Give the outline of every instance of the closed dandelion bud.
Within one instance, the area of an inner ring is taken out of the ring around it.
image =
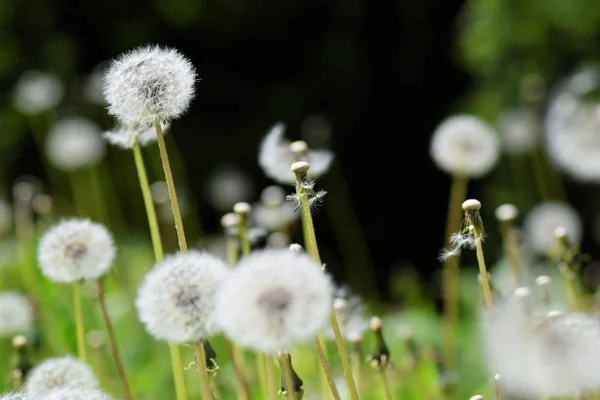
[[[373,353],[369,357],[372,366],[378,368],[386,368],[390,361],[390,353],[381,331],[382,327],[382,323],[379,318],[375,316],[371,318],[369,325],[370,329],[373,334],[375,340],[374,345]]]
[[[567,237],[571,243],[576,243],[580,241],[583,233],[582,223],[580,217],[572,207],[567,204],[555,202],[547,202],[539,205],[532,209],[526,217],[524,221],[524,230],[528,241],[532,249],[540,254],[547,254],[556,244],[556,236],[555,232],[557,227],[563,227]]]
[[[32,308],[27,298],[23,295],[17,292],[9,291],[9,292],[0,292],[0,338],[28,332],[31,328],[34,320]]]
[[[78,117],[71,117],[60,120],[50,131],[46,139],[45,147],[48,158],[55,168],[64,171],[69,171],[88,166],[96,165],[105,155],[105,142],[102,140],[100,128],[93,122],[84,118]]]
[[[30,373],[26,383],[25,390],[28,400],[36,400],[41,399],[46,400],[48,395],[54,390],[61,389],[87,389],[94,390],[98,388],[98,381],[90,367],[78,360],[70,356],[66,356],[47,359],[33,369]],[[62,399],[70,399],[66,397]]]
[[[138,290],[136,305],[139,319],[144,325],[147,331],[156,338],[174,343],[195,343],[206,339],[218,332],[218,327],[215,323],[215,293],[220,284],[228,275],[228,269],[222,260],[209,254],[196,251],[189,251],[168,256],[157,264],[146,275]]]
[[[111,267],[116,255],[116,250],[111,233],[101,224],[81,219],[70,219],[61,222],[50,228],[41,238],[38,248],[38,260],[42,273],[50,279],[56,282],[72,282],[83,279],[94,279],[105,275]]]
[[[298,254],[285,249],[268,249],[257,251],[242,259],[219,289],[216,302],[216,317],[225,334],[241,346],[268,353],[276,353],[290,348],[296,344],[314,339],[319,331],[328,321],[333,292],[330,278],[320,271],[320,267],[311,257],[304,253]]]
[[[22,113],[28,115],[35,115],[51,109],[57,106],[63,98],[64,91],[63,86],[59,79],[53,75],[40,71],[32,70],[23,73],[17,82],[13,95],[13,105]]]
[[[63,388],[57,390],[51,391],[48,395],[43,398],[43,400],[113,400],[113,398],[105,393],[99,390],[90,389],[82,388]]]
[[[122,149],[132,149],[136,143],[143,147],[148,145],[157,141],[157,135],[154,127],[140,126],[121,126],[109,131],[105,131],[102,136],[109,144]],[[170,126],[168,123],[161,124],[163,134],[167,133]]]
[[[499,155],[499,142],[494,131],[478,118],[468,115],[457,115],[447,119],[438,126],[432,136],[430,150],[431,157],[440,169],[452,175],[461,175],[474,178],[480,177],[486,174],[496,165]]]
[[[293,173],[290,173],[290,165],[297,161],[305,161],[311,164],[311,178],[317,179],[327,172],[333,159],[333,153],[328,150],[322,149],[315,150],[309,149],[305,142],[299,141],[291,143],[284,137],[285,125],[282,123],[277,123],[271,129],[264,138],[260,146],[259,153],[259,164],[267,176],[282,184],[294,185],[296,181]]]
[[[159,122],[167,122],[181,116],[187,109],[194,95],[194,86],[196,79],[196,73],[191,62],[175,49],[156,46],[147,46],[138,48],[122,55],[118,58],[112,61],[105,75],[104,93],[105,99],[108,104],[108,112],[123,124],[130,125],[153,125]]]

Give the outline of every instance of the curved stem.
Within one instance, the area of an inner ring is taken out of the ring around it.
[[[201,386],[201,398],[204,400],[210,400],[214,397],[212,397],[210,382],[207,369],[206,360],[206,354],[204,348],[204,343],[201,341],[195,345],[198,372]]]
[[[85,335],[80,292],[80,286],[81,284],[79,280],[73,281],[74,308],[75,307],[76,330],[78,351],[79,359],[85,363],[86,361]]]
[[[239,398],[243,400],[250,400],[251,396],[250,387],[246,377],[245,369],[243,365],[243,353],[236,351],[235,346],[230,340],[223,336],[223,341],[227,352],[232,364],[233,369],[235,374],[238,391]]]
[[[118,349],[113,327],[107,312],[104,293],[104,285],[98,281],[97,285],[98,291],[98,299],[101,309],[102,316],[108,336],[111,351],[115,364],[118,376],[123,388],[125,399],[129,400],[133,399],[132,393],[129,386],[124,368]]]

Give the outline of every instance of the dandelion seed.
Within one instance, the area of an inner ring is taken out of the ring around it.
[[[89,366],[70,356],[49,358],[32,369],[28,376],[25,388],[26,397],[30,400],[46,399],[50,392],[57,389],[85,389],[94,390],[98,388],[98,382],[93,372]]]
[[[533,250],[541,254],[547,253],[556,243],[556,236],[555,231],[557,227],[564,227],[567,237],[571,243],[576,243],[580,241],[582,236],[582,223],[580,217],[572,207],[567,204],[555,202],[548,202],[540,204],[530,211],[524,221],[524,230],[528,241]]]
[[[108,113],[125,125],[153,125],[157,122],[167,122],[181,116],[187,109],[194,95],[194,84],[196,80],[196,73],[191,62],[176,50],[171,48],[163,48],[159,46],[148,46],[138,48],[122,55],[111,63],[105,75],[104,95],[108,105]]]
[[[217,319],[225,334],[241,346],[268,353],[274,353],[291,348],[295,344],[313,339],[328,320],[333,294],[332,285],[328,276],[322,273],[320,267],[305,253],[295,253],[285,249],[268,249],[255,252],[241,260],[230,276],[223,284],[217,293],[216,308]]]
[[[106,141],[111,144],[122,149],[132,149],[137,142],[141,147],[146,146],[157,141],[156,131],[154,127],[149,128],[147,127],[130,127],[122,126],[114,130],[104,132],[103,136]],[[170,126],[167,122],[166,124],[161,124],[163,133],[167,133]]]
[[[17,292],[9,291],[9,292],[0,292],[0,337],[5,337],[12,336],[16,334],[25,333],[31,328],[34,319],[31,305],[25,296]]]
[[[499,142],[494,131],[488,126],[476,117],[468,115],[457,115],[447,119],[439,125],[433,134],[430,149],[431,156],[440,169],[453,175],[461,175],[476,178],[487,174],[495,165],[499,156]]]
[[[72,282],[82,279],[94,279],[106,274],[112,265],[116,255],[116,250],[111,233],[101,224],[81,219],[68,219],[53,226],[42,236],[38,248],[38,259],[41,270],[44,275],[55,282]]]
[[[267,176],[282,184],[294,185],[296,181],[294,174],[290,172],[290,166],[297,161],[306,161],[311,164],[311,169],[310,173],[312,178],[316,179],[328,171],[330,165],[333,159],[333,153],[328,150],[322,149],[314,150],[306,148],[306,152],[298,151],[295,154],[290,148],[290,142],[284,136],[285,127],[283,123],[277,123],[271,129],[264,138],[260,146],[259,155],[259,164]]]
[[[68,171],[87,166],[95,165],[104,157],[105,151],[105,142],[102,140],[100,128],[93,122],[84,118],[78,117],[71,117],[60,120],[52,129],[47,136],[45,145],[47,155],[52,164],[57,168],[64,171]]]
[[[59,79],[53,75],[40,71],[32,70],[23,73],[17,82],[13,96],[13,104],[19,111],[26,115],[33,115],[38,114],[56,107],[63,97],[64,91],[63,86]]]
[[[136,303],[139,319],[144,325],[147,331],[156,338],[174,343],[195,343],[206,339],[218,332],[218,328],[214,321],[215,317],[215,304],[214,295],[222,280],[226,278],[229,272],[227,267],[222,260],[209,254],[196,251],[189,251],[168,256],[154,266],[152,270],[147,274],[139,288]]]
[[[49,393],[43,400],[112,400],[113,398],[100,390],[96,390],[84,388],[64,388],[62,389],[54,390]]]

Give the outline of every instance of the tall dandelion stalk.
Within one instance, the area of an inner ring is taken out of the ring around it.
[[[81,282],[77,280],[73,282],[73,296],[75,312],[76,330],[77,346],[79,359],[83,362],[86,362],[85,330],[84,325],[82,309],[81,300],[81,292],[80,294]]]
[[[309,190],[313,190],[312,185],[308,180],[307,175],[310,165],[305,162],[296,162],[291,167],[292,172],[296,175],[296,198],[300,207],[305,246],[309,255],[321,266],[321,263],[311,212],[309,200]],[[330,312],[330,321],[334,334],[336,343],[341,359],[346,381],[350,394],[352,400],[358,400],[359,398],[355,383],[353,377],[349,359],[345,345],[335,313],[332,309]],[[321,358],[324,354],[321,338],[322,334],[315,341],[315,345]],[[331,371],[327,364],[322,361],[321,363],[326,375],[331,375]],[[337,392],[336,386],[331,386],[332,393]],[[331,379],[327,377],[327,381],[331,383]],[[314,197],[312,201],[317,200]]]

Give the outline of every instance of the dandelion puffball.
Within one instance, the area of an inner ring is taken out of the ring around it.
[[[538,125],[535,113],[527,108],[516,108],[505,111],[500,117],[498,123],[498,130],[500,134],[505,151],[510,154],[522,154],[533,150],[539,144]]]
[[[556,228],[562,227],[566,233],[567,237],[571,243],[578,243],[582,237],[582,223],[580,217],[572,207],[567,204],[556,202],[546,202],[538,205],[531,210],[524,220],[524,230],[526,235],[526,239],[534,251],[543,254],[547,253],[557,243],[556,232]]]
[[[9,291],[9,292],[0,292],[0,337],[5,337],[27,332],[31,327],[33,320],[33,314],[31,306],[27,298],[23,295],[17,292]]]
[[[136,305],[139,319],[150,334],[158,339],[165,340],[174,343],[198,342],[208,338],[219,331],[214,323],[215,293],[220,283],[228,275],[229,270],[222,260],[209,254],[196,251],[189,251],[168,256],[154,266],[152,270],[148,272],[138,290]]]
[[[105,75],[104,86],[104,93],[105,99],[108,104],[108,112],[124,125],[153,125],[159,122],[167,122],[180,116],[186,111],[194,95],[194,84],[196,80],[196,73],[190,61],[175,49],[157,46],[144,46],[126,53],[112,61]]]
[[[34,70],[23,73],[17,82],[13,95],[13,105],[22,113],[28,115],[34,115],[56,107],[63,97],[64,92],[62,84],[58,78],[53,75],[40,71]]]
[[[69,219],[56,224],[45,233],[40,240],[38,248],[38,260],[42,273],[50,279],[56,282],[71,282],[82,279],[94,279],[106,274],[112,265],[116,255],[116,250],[111,233],[102,225],[89,220],[77,219]]]
[[[311,178],[318,178],[328,171],[334,156],[331,151],[323,149],[314,150],[303,147],[306,151],[299,153],[294,153],[290,147],[291,143],[284,137],[285,125],[282,123],[277,123],[271,129],[264,138],[260,146],[259,153],[259,164],[267,176],[282,184],[294,185],[296,181],[295,175],[290,168],[293,163],[297,161],[307,161],[310,165],[310,173]]]
[[[32,369],[27,378],[25,388],[26,398],[31,400],[46,399],[45,395],[49,395],[51,391],[64,388],[75,389],[87,389],[94,390],[98,388],[98,382],[91,368],[86,364],[70,356],[49,358]]]
[[[230,211],[235,203],[250,200],[254,194],[254,185],[251,177],[243,170],[232,165],[223,164],[216,167],[210,171],[206,180],[205,189],[206,198],[210,205],[216,209],[223,212]]]
[[[87,119],[79,117],[69,117],[61,120],[52,128],[47,137],[45,145],[47,155],[51,163],[57,168],[64,171],[68,171],[83,167],[97,164],[103,157],[105,153],[105,142],[102,140],[100,128],[93,122]]]
[[[216,318],[224,333],[241,346],[268,353],[273,353],[290,349],[293,345],[313,339],[328,321],[331,306],[333,291],[331,280],[314,260],[304,253],[294,253],[287,249],[267,249],[254,252],[240,261],[229,277],[224,281],[217,294],[216,307]]]
[[[486,174],[495,166],[499,156],[499,142],[494,131],[480,119],[469,115],[457,115],[447,119],[438,126],[432,136],[430,150],[431,157],[440,169],[452,175],[461,175],[474,178],[480,177]]]
[[[121,126],[109,131],[103,132],[103,138],[110,144],[123,149],[132,149],[136,143],[143,147],[148,145],[157,141],[157,134],[154,126],[150,127],[144,126],[139,126],[131,127]],[[163,134],[166,133],[170,125],[171,124],[161,124],[163,132]]]
[[[64,388],[60,389],[51,391],[48,395],[43,398],[43,400],[112,400],[112,397],[103,392],[99,390],[90,389],[86,388]]]

